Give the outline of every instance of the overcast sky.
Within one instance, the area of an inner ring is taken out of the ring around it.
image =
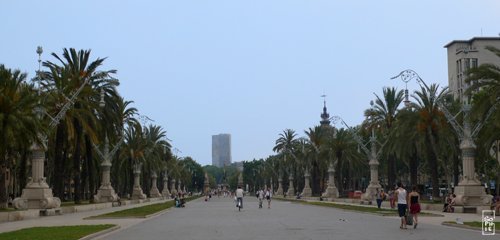
[[[141,114],[153,119],[155,124],[163,126],[180,156],[191,156],[202,165],[211,164],[211,136],[220,133],[231,133],[233,162],[270,156],[279,133],[288,128],[295,129],[301,137],[306,129],[319,124],[323,103],[321,95],[326,94],[327,107],[331,115],[339,115],[350,125],[360,124],[374,92],[380,95],[384,86],[405,87],[401,81],[389,79],[405,69],[413,69],[427,82],[447,86],[447,64],[445,44],[456,39],[467,40],[476,36],[497,36],[500,32],[500,0],[467,1],[463,0],[396,1],[274,0],[128,1],[119,0],[72,1],[22,1],[8,0],[1,3],[2,35],[0,42],[0,62],[11,68],[18,68],[32,76],[37,68],[36,46],[42,45],[44,50],[43,60],[52,60],[50,52],[61,54],[63,48],[91,49],[93,58],[107,57],[102,70],[116,69],[121,83],[119,90],[125,99],[134,101]],[[410,91],[416,90],[416,83],[410,83]]]

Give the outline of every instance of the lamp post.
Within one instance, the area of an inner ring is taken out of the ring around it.
[[[102,174],[101,185],[98,190],[96,195],[94,195],[94,202],[113,202],[118,200],[118,196],[115,192],[111,184],[110,179],[110,171],[112,164],[111,160],[116,152],[123,143],[124,141],[124,134],[110,152],[109,147],[109,140],[107,134],[105,134],[105,138],[104,151],[102,152],[100,151],[98,146],[94,145],[93,144],[94,148],[98,154],[103,160],[101,164],[101,170]],[[99,107],[104,108],[105,106],[104,95],[104,87],[101,91],[101,96]]]
[[[370,174],[370,182],[366,189],[364,194],[362,195],[362,199],[369,202],[372,202],[377,191],[377,189],[380,189],[381,187],[378,176],[379,157],[382,152],[382,147],[386,144],[384,143],[382,144],[378,142],[375,133],[374,128],[371,129],[371,135],[369,141],[365,144],[363,140],[355,130],[348,125],[346,123],[342,118],[338,116],[334,116],[333,119],[340,120],[342,124],[352,131],[354,138],[361,150],[369,160]],[[381,148],[377,150],[377,144],[381,144]],[[370,104],[373,109],[374,104],[371,100]],[[366,147],[370,144],[370,148]]]
[[[476,207],[476,210],[484,209],[491,204],[491,196],[486,194],[482,185],[476,176],[474,163],[475,161],[476,147],[474,139],[494,111],[496,105],[493,105],[489,110],[485,118],[480,122],[473,126],[472,125],[470,119],[470,113],[471,107],[468,102],[464,102],[462,108],[461,113],[464,115],[463,120],[463,125],[459,124],[455,116],[452,115],[445,106],[441,103],[440,99],[437,99],[437,103],[440,109],[444,114],[451,126],[452,126],[460,141],[459,149],[461,149],[463,177],[455,188],[455,192],[456,196],[455,201],[456,205],[465,206],[472,206]],[[401,78],[405,83],[413,79],[417,81],[419,85],[427,90],[430,90],[428,86],[415,71],[410,69],[402,71],[399,75],[391,78],[392,79]]]
[[[59,198],[53,196],[52,190],[48,185],[44,176],[44,165],[46,144],[47,140],[45,136],[39,134],[39,139],[43,141],[41,144],[34,142],[30,149],[32,153],[31,157],[32,163],[32,177],[28,178],[28,182],[24,189],[23,189],[21,197],[17,198],[13,200],[13,206],[17,209],[48,209],[59,208],[61,203]],[[60,119],[64,116],[66,112],[73,104],[76,97],[83,87],[84,83],[80,89],[71,98],[68,102],[64,104],[62,108],[55,118],[53,118],[49,115],[40,107],[36,109],[39,120],[41,120],[42,113],[44,113],[51,118],[50,127],[51,129],[59,123]],[[43,48],[38,45],[36,52],[39,57],[38,61],[39,65],[39,69],[36,73],[36,80],[41,80],[41,55],[43,52]]]

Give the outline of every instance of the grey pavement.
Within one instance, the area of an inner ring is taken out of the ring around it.
[[[133,225],[127,226],[106,235],[101,236],[100,239],[118,239],[122,240],[133,239],[201,239],[205,240],[214,239],[220,240],[229,239],[284,239],[288,240],[299,239],[406,239],[440,239],[466,240],[479,239],[500,239],[500,236],[482,236],[480,231],[447,227],[439,224],[446,218],[440,217],[425,217],[421,218],[417,229],[411,229],[403,230],[399,229],[399,217],[386,217],[368,214],[345,211],[333,208],[297,204],[284,201],[273,201],[270,209],[258,209],[258,204],[255,197],[249,196],[244,199],[244,209],[239,213],[232,199],[228,198],[213,198],[206,203],[201,199],[188,203],[186,208],[177,208]],[[471,218],[479,216],[471,214]]]
[[[85,218],[111,212],[152,204],[163,202],[166,200],[161,201],[149,202],[137,204],[126,205],[119,207],[108,208],[99,210],[80,212],[55,216],[50,216],[32,219],[0,223],[0,233],[26,228],[41,226],[59,226],[80,225],[103,224],[113,224],[117,225],[121,228],[125,228],[146,220],[143,218],[111,219],[101,219],[85,220]]]

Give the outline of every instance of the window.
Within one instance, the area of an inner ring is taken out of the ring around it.
[[[465,59],[464,60],[464,71],[468,71],[470,68],[470,60],[471,59],[467,58]]]
[[[471,67],[473,68],[477,68],[478,66],[478,59],[476,58],[472,58],[471,61]]]

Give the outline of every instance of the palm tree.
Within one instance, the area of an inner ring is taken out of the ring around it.
[[[312,191],[313,195],[321,194],[324,188],[324,184],[325,172],[331,159],[329,158],[327,148],[324,147],[327,140],[327,129],[321,126],[316,126],[313,128],[309,128],[305,133],[308,139],[308,159],[310,159],[312,184]]]
[[[357,152],[357,144],[355,141],[351,131],[343,128],[340,129],[336,130],[335,136],[328,139],[327,146],[333,156],[337,162],[336,167],[337,168],[336,173],[337,176],[335,176],[337,181],[336,185],[341,193],[345,191],[344,187],[341,183],[344,178],[346,179],[348,184],[352,185],[353,167],[360,167],[367,164],[366,161],[361,161],[362,158],[360,156]],[[349,188],[353,186],[347,186]]]
[[[62,146],[64,141],[57,138],[61,138],[69,137],[73,142],[72,148],[73,166],[73,182],[75,190],[74,199],[76,203],[80,203],[83,190],[81,187],[81,173],[82,153],[81,149],[85,146],[85,142],[90,146],[90,141],[81,141],[85,138],[90,138],[93,142],[97,142],[96,129],[96,118],[95,113],[99,106],[99,97],[100,93],[99,89],[110,91],[114,91],[114,87],[118,85],[118,81],[111,78],[111,74],[115,74],[117,70],[99,71],[98,69],[103,63],[105,59],[98,58],[98,59],[90,63],[90,50],[81,50],[77,52],[74,48],[63,49],[62,58],[52,52],[52,56],[58,60],[59,64],[47,61],[42,64],[50,70],[43,74],[44,78],[40,80],[43,86],[50,92],[55,92],[56,100],[66,103],[66,100],[60,101],[60,92],[67,96],[73,96],[80,88],[81,91],[74,100],[74,107],[67,113],[62,122],[58,124],[56,136],[55,162],[56,170],[55,182],[60,184],[54,189],[57,195],[62,196],[61,182],[63,177]],[[55,112],[61,112],[57,108]],[[64,136],[65,132],[69,136]],[[87,151],[88,155],[92,151]]]
[[[412,96],[415,101],[412,105],[416,110],[419,116],[416,130],[424,134],[427,145],[428,165],[431,176],[431,182],[433,189],[432,194],[434,198],[439,198],[438,161],[440,154],[439,146],[442,129],[448,127],[448,125],[444,115],[439,108],[439,102],[442,101],[448,92],[448,88],[444,88],[439,92],[439,84],[433,84],[428,88],[421,87],[421,91],[415,91]]]
[[[276,141],[275,146],[273,149],[273,151],[281,153],[284,157],[284,161],[282,165],[282,167],[284,167],[290,163],[293,163],[294,159],[293,152],[294,152],[294,148],[296,145],[296,137],[297,135],[294,130],[290,129],[286,129],[281,133],[278,135],[280,136]],[[287,156],[289,157],[288,162],[287,160]]]
[[[0,130],[1,134],[0,139],[0,209],[7,208],[8,193],[6,187],[6,174],[9,169],[13,167],[14,155],[17,154],[14,149],[24,146],[24,152],[29,144],[22,144],[39,141],[37,135],[41,129],[40,121],[37,118],[34,110],[38,103],[38,98],[34,86],[26,82],[26,74],[22,73],[18,70],[12,70],[7,68],[2,64],[0,64]]]
[[[392,88],[385,87],[383,90],[383,99],[376,94],[375,93],[376,98],[374,108],[365,111],[365,116],[370,118],[369,120],[372,124],[380,126],[380,129],[384,135],[388,135],[390,132],[396,120],[396,117],[398,112],[398,108],[404,98],[404,93],[401,89],[399,92],[396,88]],[[387,153],[387,163],[388,185],[393,186],[395,182],[396,176],[396,168],[395,170],[396,158],[393,153]]]

